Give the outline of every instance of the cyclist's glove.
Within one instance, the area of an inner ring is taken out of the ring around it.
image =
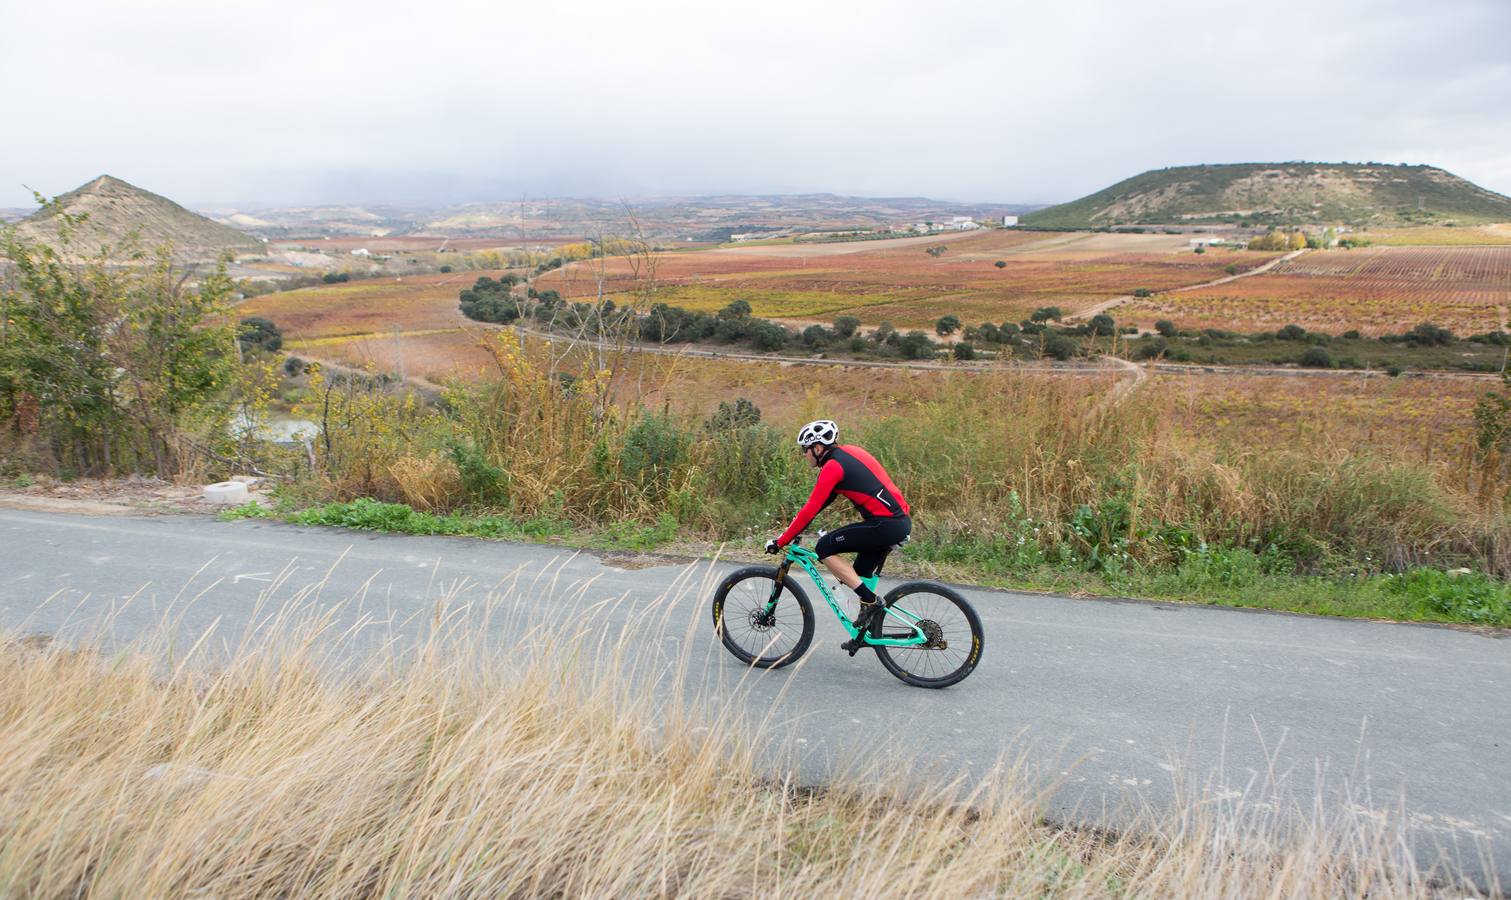
[[[765,547],[765,552],[769,554],[777,554],[781,549],[776,539],[771,539],[766,542]]]

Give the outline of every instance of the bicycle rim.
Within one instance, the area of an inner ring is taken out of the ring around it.
[[[741,661],[757,667],[779,668],[797,660],[806,650],[811,642],[814,626],[811,605],[799,587],[788,577],[775,607],[767,616],[767,609],[775,579],[775,569],[770,567],[752,567],[735,572],[723,582],[715,595],[714,616],[724,646]]]
[[[916,619],[931,639],[931,645],[914,647],[876,646],[878,658],[892,674],[910,685],[933,688],[945,687],[959,682],[969,675],[978,664],[984,644],[984,635],[979,618],[968,602],[956,592],[941,585],[924,582],[912,582],[900,586],[887,594],[887,602],[896,608],[888,612],[882,631],[889,637],[908,637],[915,633],[912,626]]]

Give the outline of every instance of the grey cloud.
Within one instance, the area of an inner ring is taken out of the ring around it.
[[[1503,192],[1511,192],[1511,54],[1511,5],[1497,0],[1340,0],[1298,16],[1242,13],[1211,2],[912,2],[620,3],[269,3],[258,5],[64,0],[0,8],[0,73],[13,86],[0,153],[0,207],[27,203],[22,182],[55,194],[106,171],[188,202],[433,202],[550,194],[635,195],[708,191],[815,190],[1022,202],[1068,199],[1149,167],[1188,163],[1300,158],[1432,162]]]

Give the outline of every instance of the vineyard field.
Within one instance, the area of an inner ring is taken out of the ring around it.
[[[338,336],[460,327],[468,322],[458,310],[458,293],[482,275],[498,277],[502,272],[470,272],[362,280],[263,295],[249,299],[237,307],[237,317],[260,316],[277,323],[288,341],[315,340]]]
[[[757,316],[804,321],[852,314],[868,325],[888,321],[900,328],[927,327],[946,312],[968,321],[1018,321],[1037,306],[1058,306],[1068,314],[1137,289],[1163,290],[1224,277],[1228,265],[1243,271],[1268,261],[1274,255],[1218,249],[1203,255],[1189,253],[1183,237],[1160,235],[1059,235],[989,232],[896,242],[896,247],[816,254],[801,244],[659,255],[653,259],[616,259],[579,263],[541,277],[538,286],[577,299],[654,300],[710,313],[739,298],[749,302]],[[836,246],[864,247],[866,245],[816,245],[829,252]]]
[[[1173,292],[1131,302],[1119,308],[1120,317],[1148,328],[1157,319],[1170,319],[1182,328],[1216,328],[1245,332],[1274,330],[1289,324],[1334,334],[1356,329],[1367,335],[1397,334],[1423,322],[1431,322],[1462,335],[1498,330],[1506,326],[1511,299],[1511,247],[1392,247],[1350,251],[1309,252],[1266,273],[1211,288]]]

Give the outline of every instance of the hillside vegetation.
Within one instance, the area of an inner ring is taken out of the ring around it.
[[[1151,224],[1342,224],[1373,227],[1418,224],[1470,224],[1511,221],[1511,198],[1489,191],[1439,168],[1428,166],[1299,162],[1187,166],[1148,171],[1080,199],[1028,214],[1023,224],[1043,228],[1075,228]]]
[[[76,248],[121,247],[133,234],[141,247],[150,248],[171,244],[175,263],[213,262],[227,252],[238,255],[265,253],[264,244],[258,239],[193,212],[168,199],[108,175],[103,175],[60,197],[16,225],[20,238],[59,247],[60,212],[85,219],[76,225],[72,246]]]

